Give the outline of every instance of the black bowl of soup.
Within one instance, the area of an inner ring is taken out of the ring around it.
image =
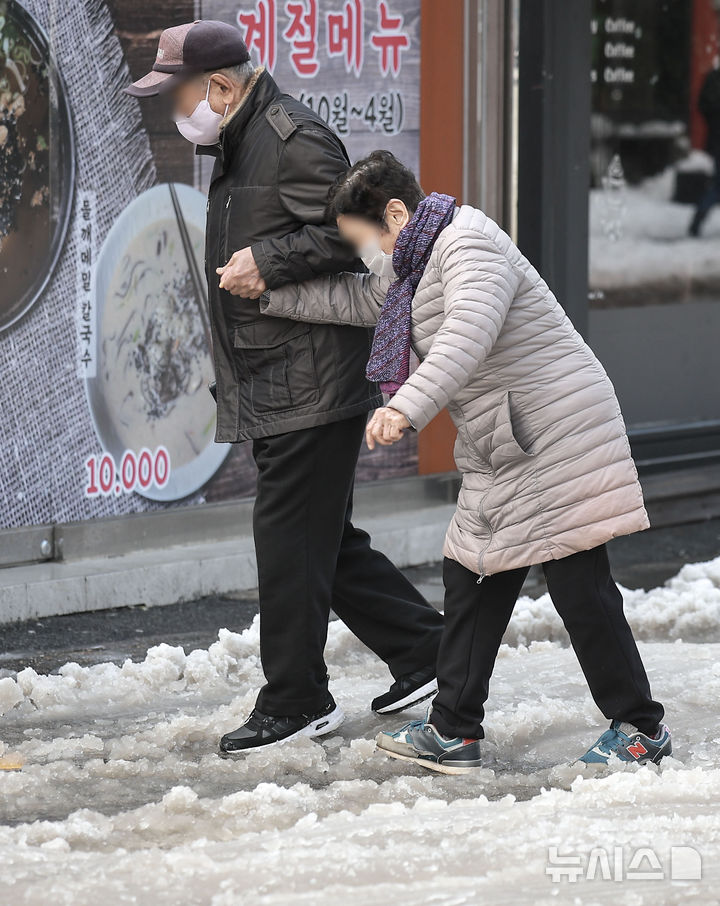
[[[74,145],[72,119],[64,84],[51,53],[48,39],[42,28],[16,0],[0,0],[0,330],[6,329],[20,319],[39,298],[51,277],[63,247],[71,215],[74,187]]]

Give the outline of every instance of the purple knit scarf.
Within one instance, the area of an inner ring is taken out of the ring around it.
[[[393,254],[393,267],[398,279],[390,286],[377,324],[371,354],[365,374],[371,382],[379,382],[382,391],[393,395],[409,377],[411,342],[411,314],[413,297],[427,264],[434,245],[440,233],[453,219],[457,199],[433,192],[420,203],[413,217],[398,235]]]

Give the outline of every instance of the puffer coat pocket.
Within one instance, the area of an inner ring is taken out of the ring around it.
[[[508,391],[498,409],[491,441],[490,462],[493,470],[497,471],[503,467],[515,462],[532,460],[533,454],[529,452],[518,442],[513,425],[511,395]]]
[[[312,405],[318,401],[320,393],[310,324],[267,319],[236,328],[234,335],[234,345],[241,385],[249,386],[249,404],[255,414],[281,412]]]

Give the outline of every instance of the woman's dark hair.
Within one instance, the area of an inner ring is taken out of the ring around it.
[[[404,202],[412,215],[425,196],[412,171],[401,163],[390,151],[376,150],[358,162],[336,180],[329,190],[326,211],[327,220],[334,221],[341,214],[359,216],[385,227],[385,210],[390,199],[396,198]]]

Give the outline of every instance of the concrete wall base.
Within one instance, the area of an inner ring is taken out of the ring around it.
[[[253,592],[257,585],[257,571],[252,536],[248,533],[235,536],[228,540],[137,551],[118,556],[43,563],[0,570],[0,624],[48,616],[134,605],[158,606],[215,595],[242,596]],[[442,504],[357,521],[372,534],[374,546],[383,551],[400,567],[414,566],[438,560],[441,554],[443,539],[455,505]]]

